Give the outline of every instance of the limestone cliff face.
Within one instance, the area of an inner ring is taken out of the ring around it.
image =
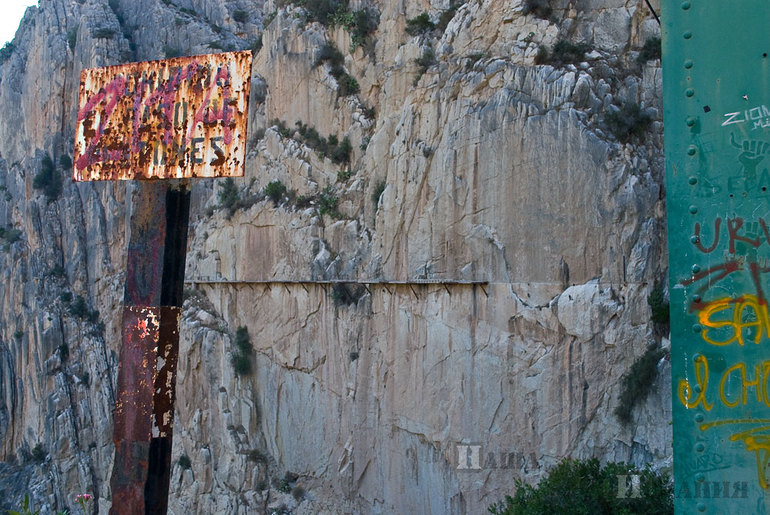
[[[194,190],[178,380],[171,509],[173,513],[262,513],[285,507],[299,513],[477,513],[512,490],[514,477],[533,481],[564,456],[671,465],[669,368],[663,359],[653,393],[633,411],[633,423],[623,426],[614,415],[623,374],[646,349],[660,340],[650,321],[647,294],[665,275],[660,61],[636,62],[639,49],[659,29],[644,1],[553,0],[550,19],[541,19],[516,0],[476,0],[451,6],[446,2],[352,2],[378,14],[375,32],[358,47],[345,28],[306,22],[303,9],[271,2],[224,0],[44,0],[25,15],[8,59],[0,65],[0,227],[22,231],[17,241],[6,240],[0,256],[0,471],[10,507],[26,489],[45,512],[73,507],[72,493],[92,492],[102,513],[110,507],[111,439],[130,184],[72,184],[64,168],[72,146],[79,72],[82,68],[178,55],[263,46],[254,56],[248,156],[244,178],[235,180],[243,203],[231,213],[219,206],[220,181],[199,181]],[[607,125],[606,110],[635,103],[654,119],[642,138],[620,143]],[[329,64],[316,64],[325,41],[335,42],[361,91],[344,97]],[[584,59],[567,65],[534,64],[539,50],[565,39],[589,44]],[[351,142],[350,164],[322,155],[303,138],[304,126]],[[233,336],[238,326],[247,326],[254,349],[251,375],[235,373]],[[64,180],[59,199],[50,199],[32,185],[48,154]],[[424,12],[447,26],[415,36],[405,33],[406,20]],[[263,195],[270,181],[281,181],[291,192],[276,202]]]

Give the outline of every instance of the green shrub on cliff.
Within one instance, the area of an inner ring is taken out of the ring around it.
[[[515,495],[487,508],[490,514],[497,515],[543,515],[558,514],[562,515],[609,514],[673,514],[673,486],[667,474],[657,474],[648,469],[641,470],[624,463],[608,463],[603,466],[594,458],[586,460],[564,460],[555,467],[535,487],[515,480]],[[638,488],[631,484],[631,476],[639,476]]]

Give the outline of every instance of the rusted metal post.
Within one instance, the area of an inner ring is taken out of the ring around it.
[[[186,181],[176,184],[165,182],[137,183],[131,218],[118,379],[118,392],[114,421],[115,460],[111,480],[112,498],[111,514],[166,514],[170,474],[175,391],[175,375],[178,356],[180,315],[181,311],[190,196]]]
[[[80,83],[73,174],[74,181],[115,180],[137,180],[131,218],[114,429],[115,459],[111,480],[113,514],[165,514],[167,510],[177,360],[190,198],[188,178],[243,176],[250,86],[251,51],[176,58],[82,70]]]

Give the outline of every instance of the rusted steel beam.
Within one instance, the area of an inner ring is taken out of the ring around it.
[[[130,225],[130,237],[125,288],[116,408],[114,418],[115,461],[111,480],[112,496],[112,514],[166,514],[171,464],[176,369],[178,357],[179,335],[190,195],[186,184],[150,183],[137,183]]]

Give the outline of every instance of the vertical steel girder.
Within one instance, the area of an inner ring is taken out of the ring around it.
[[[190,192],[185,183],[148,182],[135,184],[133,212],[131,218],[118,379],[118,391],[114,420],[115,461],[111,478],[112,500],[111,514],[166,514],[171,462],[176,368],[178,357],[179,333],[189,210]]]

